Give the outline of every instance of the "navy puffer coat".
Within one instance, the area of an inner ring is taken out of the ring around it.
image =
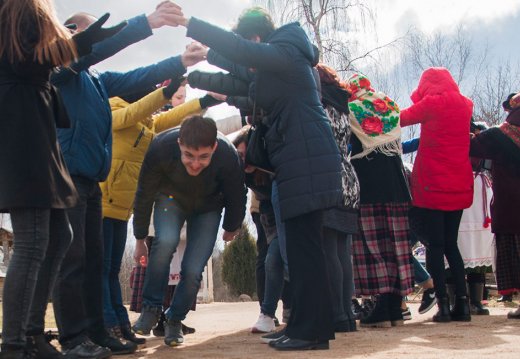
[[[256,75],[254,93],[250,93],[250,97],[269,114],[269,129],[266,136],[267,146],[271,162],[275,168],[275,179],[278,184],[280,196],[281,215],[284,220],[314,211],[337,206],[342,202],[341,167],[341,158],[330,125],[319,98],[312,69],[316,61],[314,51],[308,37],[298,23],[287,24],[274,31],[265,43],[256,43],[195,18],[191,18],[186,35],[205,44],[232,62],[255,69]]]

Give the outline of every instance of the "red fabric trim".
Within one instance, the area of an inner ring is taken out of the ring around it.
[[[500,130],[508,137],[519,147],[520,147],[520,128],[517,127],[508,123],[504,123],[499,126]]]

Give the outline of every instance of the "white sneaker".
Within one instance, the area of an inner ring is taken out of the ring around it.
[[[262,313],[261,313],[257,321],[254,325],[251,330],[252,333],[266,333],[271,332],[275,330],[275,323],[273,318],[269,316]]]

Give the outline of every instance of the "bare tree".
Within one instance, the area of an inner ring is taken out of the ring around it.
[[[473,45],[473,41],[465,31],[462,26],[458,26],[453,34],[448,32],[437,32],[431,35],[427,35],[417,30],[411,31],[408,37],[407,45],[404,59],[411,67],[414,77],[418,78],[421,73],[427,68],[432,67],[445,67],[451,72],[455,80],[459,86],[471,75],[468,74],[470,66],[478,61],[477,51]]]
[[[370,34],[376,35],[375,26],[375,13],[368,5],[369,1],[357,0],[258,0],[254,2],[267,8],[279,25],[293,21],[299,21],[320,51],[320,60],[327,63],[335,68],[340,72],[349,72],[355,70],[354,62],[370,57],[388,44],[367,50],[363,48],[360,36],[352,36],[352,34],[364,33],[364,37]]]
[[[474,118],[478,121],[483,121],[492,126],[500,124],[506,117],[502,107],[502,103],[510,93],[518,91],[520,87],[520,63],[517,63],[515,67],[511,65],[510,61],[507,60],[494,66],[490,65],[482,75],[477,77],[472,98],[474,102]]]

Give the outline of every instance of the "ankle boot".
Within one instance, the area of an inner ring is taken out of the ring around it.
[[[403,313],[401,308],[402,298],[400,295],[394,294],[389,294],[389,316],[391,323],[392,326],[400,326],[404,324],[404,319],[402,313]]]
[[[378,296],[377,300],[374,307],[370,313],[365,317],[360,320],[360,327],[368,327],[387,328],[391,327],[391,324],[389,312],[389,301],[390,293],[385,293]]]
[[[457,296],[455,299],[455,303],[452,310],[450,311],[451,319],[454,321],[471,321],[471,317],[469,305],[469,301],[467,296]]]
[[[450,306],[448,297],[445,297],[441,298],[437,298],[437,300],[438,312],[433,316],[432,320],[435,322],[450,322],[451,320],[450,310]]]
[[[32,353],[33,357],[40,359],[59,359],[63,357],[62,353],[57,350],[47,339],[44,334],[38,334],[40,335],[27,336],[26,352]]]
[[[489,310],[482,305],[481,301],[483,297],[484,287],[484,283],[468,283],[469,290],[470,304],[470,311],[472,315],[489,315]]]
[[[126,323],[128,324],[120,326],[120,331],[123,338],[136,344],[141,345],[146,343],[146,339],[144,338],[137,337],[133,331],[132,331],[130,323]]]

